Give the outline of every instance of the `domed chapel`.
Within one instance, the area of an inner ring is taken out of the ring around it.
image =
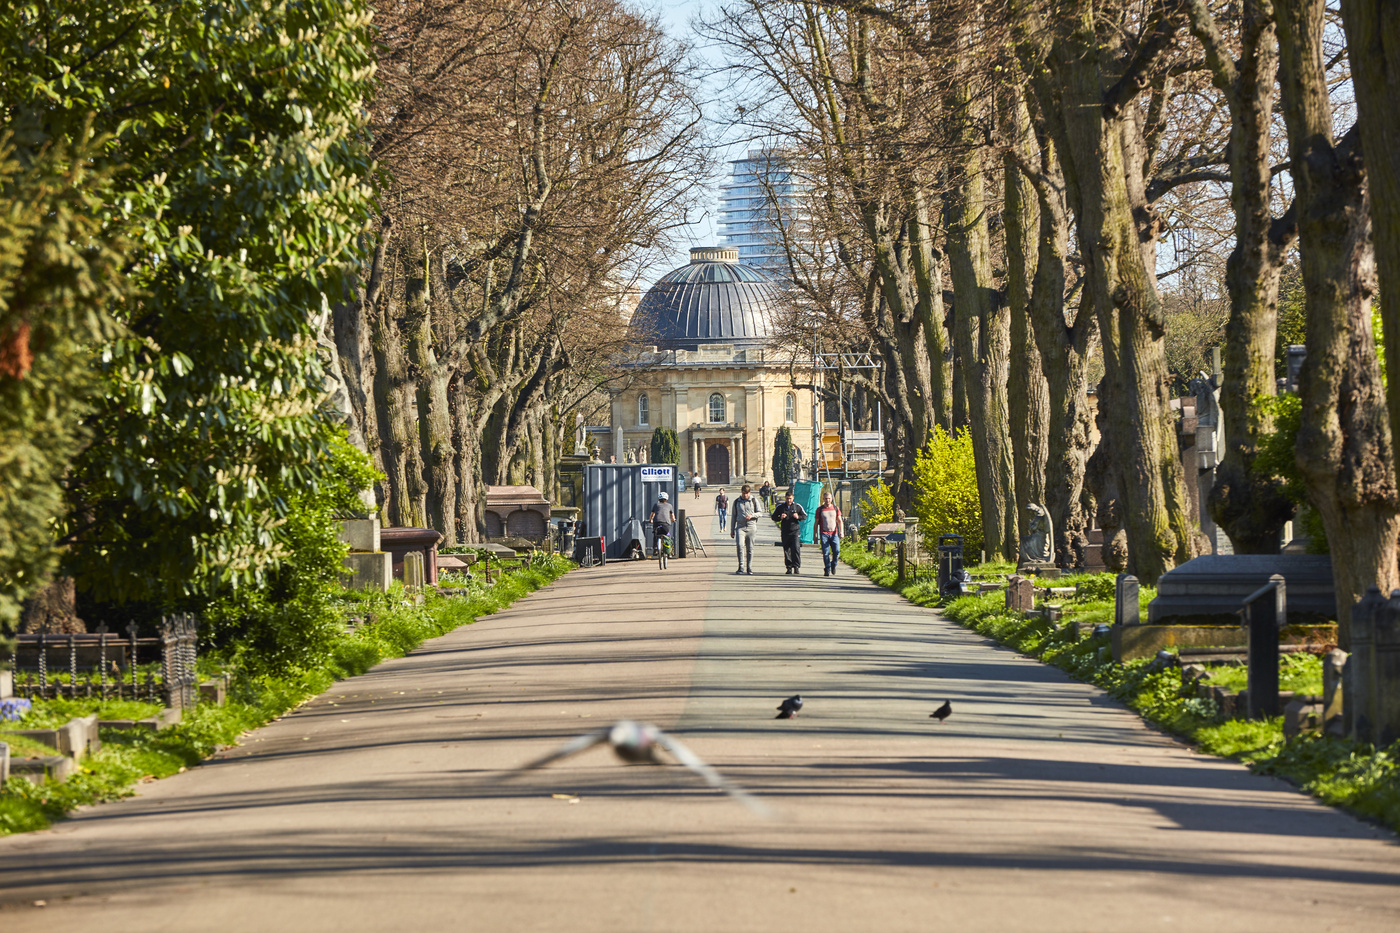
[[[775,345],[773,322],[779,297],[778,285],[768,274],[740,262],[738,249],[704,246],[690,249],[690,263],[663,275],[644,296],[631,317],[630,327],[636,342],[656,349],[639,364],[648,370],[612,399],[610,425],[619,463],[629,450],[645,459],[655,427],[674,428],[680,440],[682,470],[703,475],[709,486],[770,479],[773,444],[780,427],[789,427],[797,449],[811,449],[812,392],[791,387],[790,364],[798,348]]]

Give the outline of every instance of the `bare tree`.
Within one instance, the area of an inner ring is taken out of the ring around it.
[[[1338,141],[1333,133],[1333,112],[1322,49],[1325,0],[1280,0],[1278,7],[1281,103],[1288,130],[1307,318],[1308,355],[1301,375],[1302,423],[1295,452],[1310,495],[1328,536],[1336,588],[1340,646],[1349,649],[1351,608],[1369,585],[1378,584],[1385,593],[1400,584],[1397,550],[1400,516],[1389,418],[1371,330],[1371,307],[1375,270],[1359,127],[1354,127]]]

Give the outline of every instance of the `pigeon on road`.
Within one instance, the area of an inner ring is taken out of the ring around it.
[[[800,695],[794,695],[783,701],[777,708],[779,712],[775,719],[787,719],[794,718],[803,705]]]
[[[940,721],[946,720],[951,713],[951,705],[950,701],[947,700],[934,712],[929,717],[934,718]]]
[[[658,750],[664,750],[679,763],[703,778],[710,785],[723,791],[762,816],[772,815],[770,809],[731,781],[721,775],[678,740],[653,725],[629,720],[621,720],[612,725],[588,732],[568,741],[554,751],[522,766],[509,776],[515,776],[524,771],[538,768],[606,742],[621,760],[634,764],[664,764],[665,760],[658,756]]]

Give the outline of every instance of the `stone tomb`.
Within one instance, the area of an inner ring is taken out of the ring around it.
[[[381,539],[384,550],[392,554],[393,563],[392,568],[393,576],[399,579],[404,579],[404,556],[410,553],[422,554],[424,584],[435,587],[438,582],[438,563],[437,546],[443,537],[440,533],[430,528],[407,527],[382,529]]]
[[[1314,555],[1280,554],[1276,555],[1209,555],[1196,558],[1164,574],[1158,582],[1158,595],[1148,606],[1148,624],[1239,626],[1238,612],[1245,597],[1267,584],[1271,575],[1278,574],[1286,579],[1289,625],[1324,625],[1335,617],[1336,603],[1330,557]]]
[[[509,485],[505,486],[486,486],[485,520],[488,539],[498,539],[506,536],[521,537],[541,544],[548,532],[551,513],[550,503],[537,488],[529,485]]]

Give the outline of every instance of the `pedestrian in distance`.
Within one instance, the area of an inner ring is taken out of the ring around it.
[[[719,528],[722,533],[725,529],[729,507],[729,501],[722,488],[715,499],[716,510],[719,520]]]
[[[699,499],[704,488],[705,482],[703,476],[697,473],[692,478],[692,482],[694,489],[694,498]]]
[[[753,544],[759,512],[759,503],[751,495],[752,487],[744,483],[739,497],[734,500],[730,512],[731,536],[736,542],[736,555],[739,563],[736,573],[752,575],[752,564]]]
[[[764,483],[760,489],[759,494],[762,501],[764,509],[768,510],[772,508],[772,499],[774,495],[774,491],[769,482],[765,479]]]
[[[815,512],[814,533],[821,548],[824,567],[824,576],[834,576],[839,560],[840,542],[844,532],[844,522],[841,510],[833,503],[831,491],[823,491],[822,503]]]
[[[801,552],[800,529],[801,524],[807,517],[805,510],[796,502],[793,492],[789,491],[772,514],[773,520],[779,524],[783,552],[788,575],[800,573]]]

